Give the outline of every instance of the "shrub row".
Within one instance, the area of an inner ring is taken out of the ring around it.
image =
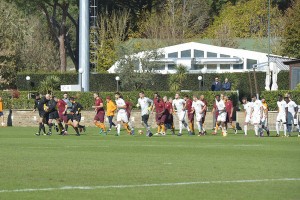
[[[204,91],[209,91],[213,80],[217,76],[223,81],[227,77],[232,84],[232,90],[239,90],[241,96],[251,96],[251,88],[253,93],[255,93],[254,77],[253,72],[249,73],[223,73],[221,74],[211,73],[203,75],[204,79],[204,85],[200,88]],[[116,90],[116,82],[115,80],[116,74],[90,74],[90,91],[94,91],[109,92]],[[51,74],[30,74],[31,79],[28,84],[25,78],[28,74],[18,74],[17,79],[15,84],[19,90],[29,90],[38,91],[39,83],[46,78],[45,77]],[[143,90],[160,91],[169,91],[168,80],[169,75],[155,74],[152,82],[144,85]],[[181,89],[186,90],[199,91],[199,85],[198,76],[202,74],[188,74],[186,81],[185,80]],[[289,73],[281,71],[278,75],[278,82],[279,90],[289,90]],[[78,74],[54,74],[61,78],[61,85],[73,84],[77,84],[78,78]],[[257,80],[258,88],[259,92],[264,91],[265,83],[265,73],[257,72]],[[121,85],[121,91],[132,91],[132,88],[124,88],[123,89]]]
[[[5,109],[32,109],[34,104],[34,99],[28,99],[28,93],[23,91],[20,92],[19,98],[11,98],[12,94],[11,92],[5,92],[1,91],[0,94],[4,101],[4,105]],[[277,103],[276,105],[278,94],[284,95],[286,93],[290,93],[294,101],[298,104],[300,104],[300,93],[296,91],[280,90],[282,91],[273,91],[269,92],[265,91],[261,93],[261,96],[265,97],[270,108],[270,110],[277,110]],[[70,92],[68,96],[73,96],[77,98],[80,103],[84,106],[85,110],[92,110],[92,105],[94,104],[93,93],[91,92]],[[194,94],[198,96],[201,94],[205,95],[206,101],[207,99],[209,109],[211,110],[214,100],[215,94],[221,94],[217,92],[205,91],[198,91],[196,92],[182,92],[181,95],[182,97],[187,94],[191,97]],[[122,92],[124,99],[131,102],[136,106],[139,91],[133,91],[131,92]],[[226,92],[227,95],[232,99],[235,106],[242,109],[243,107],[240,102],[242,97],[241,95],[238,97],[236,92]],[[109,96],[113,99],[115,94],[112,92],[100,92],[100,96],[104,99]],[[165,91],[158,92],[161,96],[174,97],[175,94],[173,92]],[[152,99],[153,95],[153,91],[145,91],[146,96]],[[64,92],[56,91],[55,90],[54,95],[58,97],[62,97]]]
[[[0,96],[2,96],[4,101],[4,107],[7,109],[32,109],[34,104],[34,99],[28,99],[28,93],[23,91],[20,94],[19,98],[11,98],[11,92],[0,92]],[[92,106],[94,105],[93,92],[70,92],[68,96],[72,96],[76,97],[77,101],[81,103],[85,110],[92,110]],[[208,102],[209,109],[211,109],[214,102],[214,98],[216,94],[221,94],[214,92],[196,92],[190,93],[185,92],[181,93],[182,97],[187,94],[192,98],[192,95],[200,96],[200,94],[203,94]],[[132,102],[134,106],[137,104],[138,94],[139,92],[135,91],[133,92],[124,92],[122,93],[124,100]],[[225,92],[233,101],[236,106],[238,101],[237,93],[233,92]],[[100,95],[104,100],[108,95],[114,100],[114,92],[101,92]],[[164,91],[159,93],[161,96],[174,97],[175,93]],[[151,91],[145,91],[146,97],[153,98],[154,93]],[[64,92],[56,91],[55,90],[54,95],[58,97],[62,97]]]

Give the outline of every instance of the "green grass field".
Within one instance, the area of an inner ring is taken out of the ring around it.
[[[129,136],[124,133],[119,137],[111,135],[103,136],[98,135],[96,128],[89,128],[87,134],[77,137],[73,135],[65,136],[54,135],[50,136],[33,136],[37,128],[0,128],[0,199],[6,200],[15,199],[129,199],[246,199],[300,199],[300,138],[296,137],[282,138],[271,137],[257,138],[251,131],[248,137],[244,137],[241,133],[236,135],[230,134],[226,137],[208,135],[201,137],[185,135],[181,137],[168,135],[163,137],[156,137],[148,138],[143,135]]]

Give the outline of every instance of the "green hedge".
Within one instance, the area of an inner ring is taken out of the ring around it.
[[[32,109],[34,104],[34,99],[28,100],[28,93],[23,91],[20,92],[19,98],[11,98],[12,94],[11,92],[0,91],[0,95],[4,101],[4,108],[7,109],[11,108],[16,109]],[[300,106],[300,91],[294,91],[282,90],[280,91],[264,91],[261,93],[261,97],[265,97],[270,109],[274,111],[277,110],[277,103],[276,105],[278,94],[284,95],[286,93],[290,93],[294,101]],[[70,92],[68,96],[73,96],[77,97],[78,101],[84,106],[85,110],[92,110],[92,106],[94,103],[93,92]],[[204,91],[202,92],[196,91],[198,92],[182,92],[180,96],[187,94],[191,97],[194,93],[198,96],[201,94],[205,95],[206,100],[208,101],[208,106],[210,110],[214,101],[214,97],[217,92]],[[136,105],[138,97],[138,91],[134,91],[130,92],[123,92],[124,99],[130,101],[135,105]],[[236,92],[227,92],[228,96],[230,96],[233,102],[236,107],[242,108],[240,101],[242,97],[241,94],[238,99]],[[114,97],[114,92],[100,92],[100,96],[104,99],[108,96]],[[161,96],[174,97],[174,92],[166,91],[159,92]],[[146,96],[153,99],[153,91],[145,91]],[[56,91],[54,93],[55,96],[62,97],[64,92]]]
[[[28,93],[21,91],[19,98],[11,98],[11,92],[0,92],[0,96],[2,96],[4,101],[4,105],[5,109],[32,109],[34,104],[34,99],[28,100]],[[85,110],[93,110],[92,107],[94,105],[93,92],[70,92],[68,96],[73,96],[77,98],[80,103],[82,104]],[[200,94],[203,94],[208,102],[209,109],[211,109],[214,102],[214,96],[219,93],[213,92],[188,92],[190,93],[183,92],[181,94],[182,98],[186,93],[190,96],[194,95],[200,96]],[[132,102],[135,106],[137,104],[138,94],[138,90],[133,92],[123,92],[122,94],[125,100]],[[237,96],[235,92],[228,92],[226,93],[233,101],[234,105],[237,105],[238,101]],[[114,92],[101,92],[100,95],[104,100],[107,96],[111,96],[111,98],[114,98]],[[166,91],[162,92],[158,92],[161,96],[174,97],[174,93]],[[146,97],[153,98],[153,91],[145,91]],[[53,94],[58,97],[62,97],[64,92],[57,91]]]
[[[290,93],[293,101],[298,105],[300,105],[300,92],[298,91],[285,90],[282,90],[278,91],[263,91],[260,96],[266,98],[266,101],[269,107],[269,109],[274,111],[277,110],[277,102],[278,96],[279,94],[284,96],[286,93]]]
[[[249,73],[226,73],[218,74],[214,73],[204,74],[204,82],[203,91],[209,91],[213,80],[217,76],[223,81],[227,76],[232,83],[232,90],[239,90],[241,96],[251,96],[250,91],[250,86],[254,94],[255,92],[254,79],[253,72]],[[94,91],[109,92],[116,90],[116,83],[115,78],[116,74],[90,74],[90,91]],[[18,74],[15,85],[17,86],[18,90],[38,90],[39,84],[45,77],[51,74]],[[169,75],[155,74],[152,82],[144,86],[143,90],[160,91],[169,91],[168,80]],[[183,84],[183,88],[182,89],[186,90],[199,91],[199,87],[198,76],[201,74],[188,74],[186,80]],[[289,72],[280,72],[278,75],[278,82],[279,90],[288,90],[289,84]],[[53,74],[60,77],[62,85],[69,84],[77,84],[78,78],[78,74]],[[260,92],[265,90],[265,73],[257,72],[257,76],[258,88]],[[30,75],[31,79],[28,85],[25,78],[28,75]],[[121,86],[121,91],[132,91],[132,88],[122,88]],[[251,79],[252,84],[250,84],[249,75]]]

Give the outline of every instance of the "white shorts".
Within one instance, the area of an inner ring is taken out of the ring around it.
[[[245,119],[245,123],[250,123],[251,121],[251,119],[250,114],[248,115],[246,115]]]
[[[255,124],[260,124],[261,122],[261,118],[259,114],[253,114],[252,119],[252,123]]]
[[[282,114],[278,114],[277,117],[276,121],[279,122],[286,123],[286,115]]]
[[[202,121],[203,115],[204,114],[196,113],[196,121],[198,122]]]
[[[226,122],[227,113],[226,112],[222,112],[221,114],[220,112],[217,118],[217,122]]]
[[[124,123],[128,123],[128,118],[127,113],[123,111],[119,111],[117,114],[117,120],[118,122],[123,121]]]
[[[186,112],[184,111],[182,111],[178,112],[177,110],[177,114],[179,121],[184,121],[185,119]]]

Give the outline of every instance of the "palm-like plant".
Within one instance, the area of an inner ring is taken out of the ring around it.
[[[58,90],[60,85],[60,78],[54,75],[50,75],[52,76],[48,76],[45,80],[41,81],[39,88],[40,92],[44,93],[48,93],[53,94],[54,89],[55,90]]]
[[[171,91],[175,92],[180,90],[184,81],[186,80],[187,76],[187,68],[185,66],[181,65],[180,65],[176,67],[176,73],[170,76],[168,82],[169,82],[169,86]]]

